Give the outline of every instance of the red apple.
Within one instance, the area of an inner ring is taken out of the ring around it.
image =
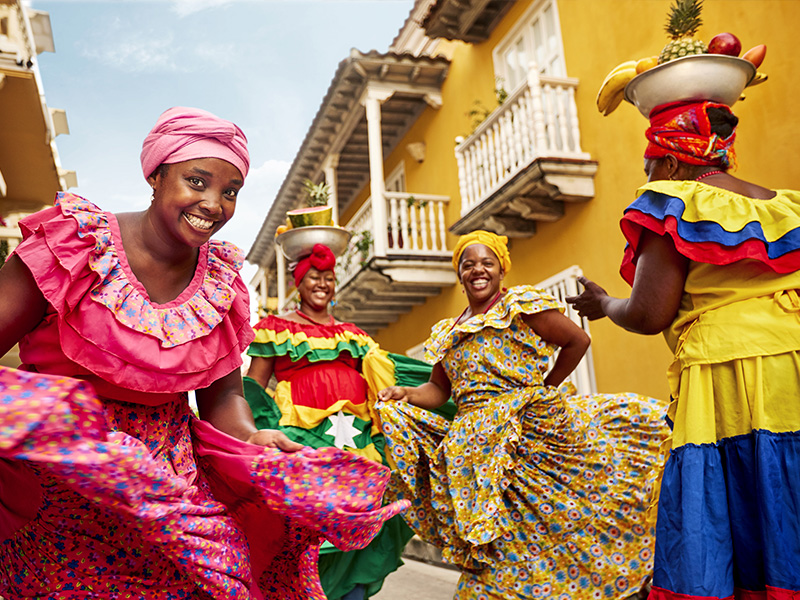
[[[720,33],[712,38],[708,45],[708,52],[711,54],[720,54],[738,57],[741,50],[741,42],[736,36],[730,33]]]

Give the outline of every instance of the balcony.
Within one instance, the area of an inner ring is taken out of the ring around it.
[[[18,227],[9,227],[2,224],[2,220],[0,220],[0,267],[2,266],[10,253],[22,240],[22,236]]]
[[[531,65],[526,83],[520,86],[466,138],[457,138],[456,156],[462,205],[461,217],[451,228],[452,232],[460,235],[481,227],[511,237],[529,237],[536,232],[536,222],[556,222],[564,213],[564,202],[582,202],[594,197],[594,176],[598,165],[580,148],[580,132],[574,96],[578,81],[572,78],[540,76],[536,65]]]
[[[445,246],[446,225],[444,215],[449,198],[445,196],[402,192],[385,192],[377,212],[371,199],[367,200],[345,226],[353,235],[349,248],[337,262],[336,272],[337,286],[335,314],[340,320],[353,322],[369,333],[374,333],[397,319],[400,314],[409,312],[413,307],[424,303],[427,298],[437,295],[443,287],[455,284],[457,279],[451,265],[451,253]],[[279,301],[279,309],[286,310],[297,299],[292,291]]]
[[[335,315],[374,333],[456,280],[450,265],[450,253],[445,246],[447,197],[406,192],[387,191],[383,158],[392,153],[424,112],[442,107],[441,90],[450,64],[448,58],[397,53],[362,53],[354,49],[341,64],[246,259],[260,268],[253,282],[263,306],[274,297],[277,311],[287,310],[294,302],[284,257],[274,244],[275,229],[284,222],[286,212],[301,205],[305,180],[329,184],[333,223],[341,224],[339,214],[354,214],[344,226],[354,232],[353,247],[339,262]],[[413,140],[403,148],[413,157],[421,140]],[[388,189],[404,189],[402,184]]]

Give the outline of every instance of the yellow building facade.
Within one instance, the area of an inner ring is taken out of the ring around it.
[[[48,12],[33,9],[21,0],[0,0],[0,266],[22,237],[18,222],[24,217],[52,205],[56,193],[77,185],[76,172],[62,168],[56,144],[56,136],[69,133],[65,111],[47,106],[38,65],[38,55],[42,52],[55,50]],[[0,359],[0,365],[17,366],[19,362],[15,350]]]
[[[572,286],[579,271],[620,297],[630,291],[618,274],[624,243],[618,224],[623,209],[635,198],[636,188],[645,181],[642,158],[647,120],[628,102],[606,117],[595,106],[596,93],[607,72],[621,62],[658,54],[668,39],[664,30],[670,0],[536,0],[459,2],[419,0],[387,54],[374,57],[379,64],[372,76],[367,68],[350,114],[351,131],[342,131],[318,162],[303,175],[336,184],[346,172],[330,168],[338,148],[355,148],[354,139],[366,137],[369,171],[349,194],[333,193],[341,224],[362,238],[366,223],[371,234],[354,276],[340,277],[341,317],[359,323],[359,307],[363,308],[362,323],[385,349],[415,353],[436,321],[459,314],[466,304],[459,285],[444,275],[457,234],[483,227],[510,236],[513,266],[504,283]],[[706,42],[718,32],[734,32],[745,49],[766,43],[768,56],[759,70],[770,75],[766,84],[748,89],[733,110],[741,119],[737,135],[738,176],[775,188],[800,188],[800,173],[794,167],[794,150],[800,138],[800,117],[791,110],[800,79],[791,24],[800,22],[800,2],[781,0],[705,0],[699,38]],[[631,391],[664,398],[667,394],[665,371],[671,357],[661,336],[635,336],[604,320],[585,324],[593,339],[584,389],[605,392]],[[392,132],[386,122],[395,117],[402,94],[410,95],[426,68],[439,69],[438,76],[425,82],[428,95],[422,108],[405,111],[411,116]],[[290,205],[292,171],[261,232],[262,244],[275,233],[270,227]],[[258,254],[258,241],[248,258],[270,274],[278,259]],[[332,114],[325,100],[305,142],[312,142],[321,123]],[[328,95],[336,92],[347,67],[340,67]],[[293,168],[310,157],[310,145],[299,152]],[[397,312],[390,318],[384,317],[393,292]],[[405,230],[415,239],[397,248]],[[407,81],[399,66],[405,60],[411,67]],[[377,139],[375,110],[383,110]],[[417,277],[416,297],[408,280]]]

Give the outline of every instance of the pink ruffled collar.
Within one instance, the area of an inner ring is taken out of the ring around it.
[[[231,308],[235,295],[233,283],[243,263],[243,253],[231,243],[213,240],[201,247],[196,271],[190,284],[177,298],[163,305],[151,302],[145,289],[132,272],[122,245],[118,221],[113,214],[102,211],[91,202],[73,194],[63,194],[56,200],[63,213],[76,219],[80,238],[90,235],[95,239],[95,246],[89,257],[89,266],[101,279],[91,290],[91,299],[109,308],[119,323],[140,333],[156,337],[164,348],[174,347],[207,335],[223,320]]]

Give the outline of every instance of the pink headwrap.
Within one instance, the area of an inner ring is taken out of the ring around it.
[[[315,244],[310,255],[298,261],[293,273],[295,284],[297,287],[308,271],[313,267],[319,271],[332,270],[335,266],[336,261],[335,256],[328,247],[321,244]]]
[[[173,107],[164,112],[143,142],[141,162],[144,175],[146,179],[162,164],[171,164],[201,158],[219,158],[233,164],[245,178],[249,169],[249,159],[246,136],[238,126],[201,109],[182,107]]]

